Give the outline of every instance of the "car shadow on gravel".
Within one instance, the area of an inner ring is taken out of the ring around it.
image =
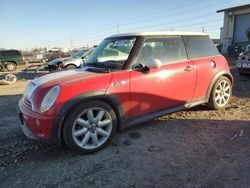
[[[21,71],[23,72],[19,72],[15,74],[19,80],[31,80],[35,78],[36,76],[41,75],[39,73],[29,72]]]
[[[42,176],[48,181],[38,183],[42,186],[49,184],[59,184],[64,187],[72,183],[75,185],[99,187],[99,182],[98,177],[104,177],[106,181],[111,183],[110,186],[129,186],[132,182],[137,186],[148,185],[152,183],[156,186],[164,187],[170,185],[174,186],[178,181],[180,186],[190,182],[193,187],[198,184],[202,187],[208,183],[213,183],[212,187],[221,183],[221,177],[223,181],[233,183],[233,180],[229,177],[234,176],[234,172],[239,165],[241,166],[240,173],[237,174],[237,185],[249,177],[249,164],[247,160],[249,157],[250,130],[249,121],[206,120],[184,120],[180,119],[170,120],[166,120],[162,118],[147,123],[132,127],[116,134],[112,142],[104,149],[96,153],[89,155],[79,155],[71,153],[57,146],[51,146],[28,140],[20,134],[15,135],[15,139],[12,138],[9,143],[1,144],[1,157],[0,172],[5,170],[0,180],[6,185],[16,185],[18,179],[22,179],[23,183],[19,186],[24,186],[36,184]],[[9,180],[8,177],[12,174],[19,174]],[[113,182],[112,180],[118,180],[122,176],[124,181]],[[140,175],[149,180],[144,182]],[[48,177],[56,175],[55,179]],[[194,182],[189,180],[196,177]],[[158,177],[152,174],[158,174]],[[92,182],[91,179],[97,179]],[[104,176],[107,172],[108,176]]]
[[[1,75],[14,74],[17,78],[19,80],[31,80],[35,78],[36,76],[48,73],[49,72],[42,72],[38,73],[40,72],[31,71],[19,70],[21,71],[11,72],[0,72],[0,76]]]

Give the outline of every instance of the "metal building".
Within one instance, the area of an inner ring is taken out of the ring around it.
[[[216,13],[224,12],[224,24],[221,33],[221,41],[223,45],[222,48],[222,53],[227,53],[227,50],[229,46],[234,44],[236,43],[247,42],[248,40],[247,36],[246,35],[247,30],[250,29],[250,4],[245,4],[247,5],[243,5],[235,7],[228,8],[216,11],[218,12]]]

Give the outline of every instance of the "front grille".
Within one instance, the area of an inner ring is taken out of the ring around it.
[[[23,98],[23,102],[25,105],[27,107],[32,110],[33,110],[33,106],[31,101],[30,100],[27,96],[24,96]]]

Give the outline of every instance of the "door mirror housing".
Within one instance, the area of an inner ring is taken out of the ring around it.
[[[148,69],[153,68],[160,68],[162,66],[162,62],[158,59],[154,58],[147,61],[149,62],[146,63],[146,67],[150,68]]]
[[[142,72],[145,73],[149,73],[150,69],[153,68],[160,68],[162,66],[162,62],[158,59],[150,59],[145,66],[142,64],[135,64],[132,68],[133,70],[137,70]]]
[[[145,66],[142,64],[138,64],[134,65],[132,69],[134,70],[138,70],[144,73],[149,73],[150,69],[153,68],[159,68],[163,65],[162,64],[161,60],[157,59],[150,59]]]

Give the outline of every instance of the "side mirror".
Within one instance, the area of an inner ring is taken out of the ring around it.
[[[158,59],[155,58],[153,59],[148,60],[147,64],[146,62],[146,67],[150,68],[148,69],[153,68],[160,68],[162,66],[162,62]]]
[[[145,73],[149,73],[150,69],[153,68],[160,68],[162,66],[162,62],[158,59],[150,59],[145,66],[142,64],[135,64],[132,68],[133,70],[137,70],[142,72]]]

